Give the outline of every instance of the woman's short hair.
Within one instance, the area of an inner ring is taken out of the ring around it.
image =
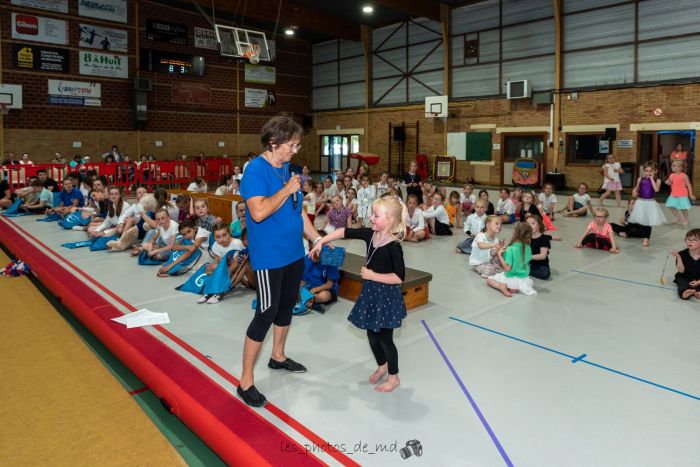
[[[285,116],[275,116],[266,122],[261,131],[261,145],[267,150],[272,150],[272,144],[278,145],[286,143],[295,137],[301,137],[303,133],[303,129],[299,124],[289,117]]]

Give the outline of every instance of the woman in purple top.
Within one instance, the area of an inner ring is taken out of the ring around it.
[[[643,234],[643,246],[648,246],[651,233],[652,227],[656,225],[661,225],[667,222],[664,214],[654,198],[661,186],[661,179],[654,178],[657,172],[657,168],[655,162],[647,162],[644,166],[643,171],[643,175],[638,179],[637,184],[633,191],[633,197],[639,197],[636,202],[629,218],[629,222],[638,224],[645,227]]]
[[[328,233],[340,228],[350,228],[352,225],[352,212],[349,208],[344,206],[341,197],[338,195],[334,195],[331,199],[332,207],[328,212],[328,221],[323,230]]]

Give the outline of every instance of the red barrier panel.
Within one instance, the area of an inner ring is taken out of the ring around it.
[[[135,308],[117,297],[109,300],[93,287],[76,278],[78,269],[55,252],[45,252],[40,247],[49,248],[7,219],[0,218],[0,240],[13,253],[21,252],[20,258],[31,265],[35,276],[158,397],[171,407],[171,411],[195,432],[229,465],[254,465],[319,466],[324,464],[283,432],[229,393],[173,350],[144,329],[128,329],[110,320],[122,314],[113,303],[120,302],[135,312]],[[356,465],[344,456],[338,460],[347,465]]]
[[[143,184],[150,191],[159,186],[186,189],[187,185],[197,177],[202,177],[212,186],[217,185],[221,176],[233,174],[233,161],[227,158],[209,158],[202,161],[152,161],[135,163],[131,162],[108,163],[102,162],[88,162],[71,169],[70,165],[56,164],[17,165],[3,168],[11,190],[21,188],[27,185],[27,179],[33,176],[41,169],[46,170],[48,177],[57,180],[60,189],[63,178],[72,172],[83,173],[94,170],[99,175],[107,178],[108,184],[122,187],[124,191],[128,191],[134,184]]]

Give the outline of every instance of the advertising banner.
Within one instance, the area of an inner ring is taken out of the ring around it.
[[[80,74],[85,75],[90,75],[115,78],[128,78],[128,57],[125,56],[86,51],[79,51]]]
[[[16,39],[65,45],[68,44],[68,35],[67,22],[62,20],[37,16],[28,14],[12,13],[12,38]]]
[[[78,5],[78,14],[81,16],[96,18],[114,22],[127,23],[127,0],[79,0]]]
[[[214,50],[218,50],[217,41],[215,31],[212,29],[202,28],[198,27],[194,27],[194,43],[195,47],[209,49]]]
[[[187,27],[182,24],[169,23],[156,20],[147,20],[146,27],[147,39],[155,41],[164,42],[172,44],[187,45]]]
[[[11,0],[11,4],[19,6],[40,9],[60,13],[68,13],[68,0]]]
[[[48,86],[49,104],[88,106],[101,106],[101,86],[99,83],[55,80],[48,80]]]
[[[70,56],[69,50],[65,49],[44,47],[27,44],[13,44],[12,49],[13,65],[15,68],[29,70],[66,73],[69,72]]]
[[[128,34],[126,30],[121,30],[80,23],[79,26],[80,37],[79,46],[85,48],[100,49],[106,51],[128,53]]]
[[[211,105],[211,86],[207,84],[178,82],[173,82],[171,90],[172,88],[171,102],[177,104],[188,104]]]
[[[245,82],[274,85],[276,84],[276,72],[275,67],[262,65],[245,64]]]

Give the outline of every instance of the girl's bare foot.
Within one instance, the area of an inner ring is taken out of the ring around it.
[[[369,383],[371,384],[375,384],[388,372],[388,368],[387,363],[383,365],[379,366],[372,375],[370,375],[369,379]]]
[[[509,290],[505,284],[502,284],[499,288],[500,291],[507,297],[512,297],[513,295],[513,293]]]
[[[670,222],[674,224],[679,222],[682,220],[679,218],[675,218]]]
[[[698,291],[694,293],[694,297],[699,300],[700,300],[700,291]]]
[[[390,392],[399,387],[400,381],[397,373],[396,375],[389,375],[385,381],[381,384],[375,387],[376,391],[385,393]]]
[[[691,297],[692,296],[696,296],[696,299],[699,292],[697,292],[693,289],[686,289],[686,290],[682,292],[682,297],[683,299],[687,299]]]
[[[648,247],[650,243],[649,239],[644,239],[642,243],[643,248],[644,247]]]

